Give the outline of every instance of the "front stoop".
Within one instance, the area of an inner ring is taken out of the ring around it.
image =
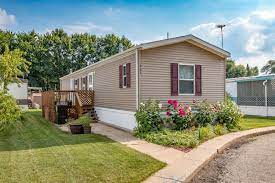
[[[259,135],[275,132],[275,127],[268,127],[249,130],[232,133],[217,137],[205,142],[196,148],[187,153],[171,148],[166,147],[159,145],[153,144],[137,138],[132,135],[131,133],[114,128],[110,126],[105,125],[101,123],[95,123],[92,127],[93,133],[101,134],[121,143],[140,152],[147,154],[160,161],[167,163],[167,166],[162,169],[143,182],[146,183],[159,183],[166,182],[164,183],[186,182],[190,181],[196,173],[217,155],[217,153],[220,153],[227,148],[233,144],[243,139]]]

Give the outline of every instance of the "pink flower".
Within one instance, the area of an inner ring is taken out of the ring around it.
[[[173,103],[174,109],[177,109],[179,105],[179,104],[176,99],[175,101],[174,99]]]
[[[190,106],[185,106],[185,110],[188,112],[192,112],[190,111],[192,110]]]
[[[173,100],[169,99],[168,98],[168,102],[167,100],[168,104],[172,105],[173,104]]]
[[[185,111],[181,108],[181,110],[180,108],[178,112],[180,116],[182,117],[186,115]]]
[[[170,111],[167,111],[166,114],[168,117],[172,114],[171,113]]]

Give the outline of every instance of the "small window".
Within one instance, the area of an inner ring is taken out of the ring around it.
[[[74,89],[77,90],[78,90],[78,80],[76,78],[74,81]]]
[[[93,87],[94,83],[94,73],[93,72],[89,74],[88,77],[88,88],[89,90],[93,90],[94,86]]]
[[[182,95],[189,94],[193,95],[195,90],[194,79],[194,65],[179,65],[179,94],[184,94]]]
[[[123,67],[123,74],[122,72],[123,76],[122,74],[123,78],[122,76],[123,82],[123,88],[126,88],[127,86],[127,79],[126,68],[126,64],[124,64]]]

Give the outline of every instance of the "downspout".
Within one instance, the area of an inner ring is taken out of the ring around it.
[[[136,63],[135,61],[136,65],[136,108],[138,111],[139,105],[139,51],[137,47],[136,50],[136,58],[135,56]]]
[[[265,92],[265,101],[266,113],[266,117],[268,117],[268,106],[267,93],[267,81],[266,79],[263,83],[264,88]]]

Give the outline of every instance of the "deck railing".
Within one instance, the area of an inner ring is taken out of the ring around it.
[[[42,116],[48,120],[52,122],[56,122],[56,105],[59,104],[65,103],[69,104],[70,109],[68,110],[76,110],[77,115],[83,114],[82,113],[82,106],[86,106],[88,105],[93,107],[94,105],[94,91],[86,91],[82,90],[76,91],[65,90],[61,90],[59,91],[48,91],[42,92]]]

